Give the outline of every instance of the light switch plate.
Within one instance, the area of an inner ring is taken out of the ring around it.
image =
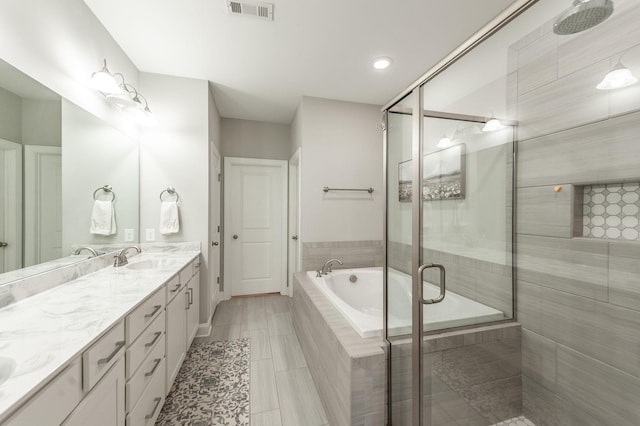
[[[124,241],[127,242],[133,242],[134,240],[134,229],[133,229],[128,228],[124,230]]]
[[[153,228],[147,228],[146,231],[146,241],[150,242],[151,241],[155,241],[155,229]]]

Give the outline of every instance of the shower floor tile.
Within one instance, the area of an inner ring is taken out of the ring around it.
[[[535,424],[524,416],[520,416],[514,418],[502,421],[491,426],[535,426]]]

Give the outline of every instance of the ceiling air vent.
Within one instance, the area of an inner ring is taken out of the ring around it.
[[[273,5],[272,3],[236,1],[227,0],[227,7],[229,14],[247,16],[267,20],[273,20]]]

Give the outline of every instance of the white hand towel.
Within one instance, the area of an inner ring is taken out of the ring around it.
[[[178,207],[177,202],[173,201],[161,201],[160,218],[160,223],[159,232],[162,234],[171,234],[179,232],[179,218]]]
[[[95,200],[92,212],[90,229],[90,233],[100,235],[111,235],[115,234],[117,230],[116,226],[114,206],[112,201]]]

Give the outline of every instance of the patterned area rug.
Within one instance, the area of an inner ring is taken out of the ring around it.
[[[250,339],[236,339],[235,340],[221,341],[193,344],[188,353],[157,420],[156,425],[182,425],[205,426],[217,425],[234,426],[248,426],[250,422],[250,387]]]

